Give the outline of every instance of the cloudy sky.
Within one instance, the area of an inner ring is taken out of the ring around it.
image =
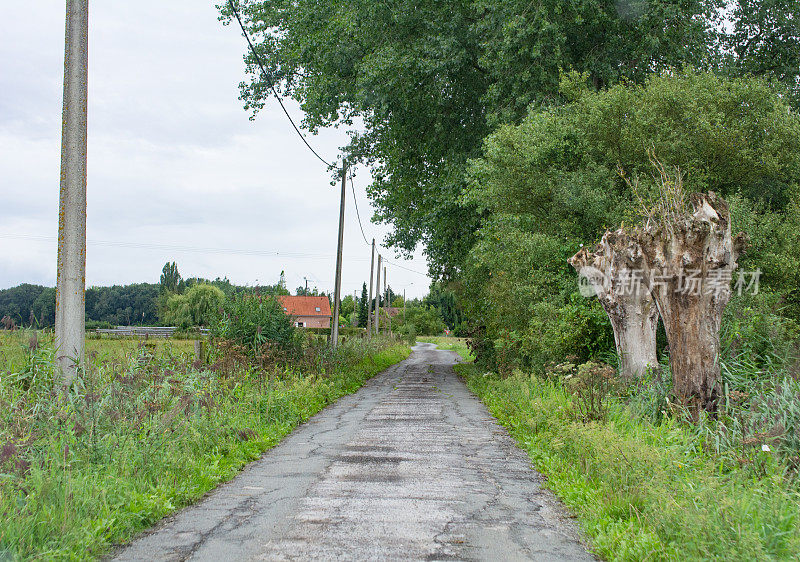
[[[138,0],[134,2],[93,1],[90,5],[90,52],[88,169],[87,286],[157,281],[164,262],[176,260],[183,276],[227,277],[237,284],[275,283],[282,269],[292,290],[309,278],[309,285],[328,291],[333,288],[339,194],[324,166],[307,151],[274,101],[252,122],[238,99],[238,83],[242,80],[245,43],[237,28],[221,26],[213,0]],[[0,29],[0,289],[26,282],[55,285],[65,7],[62,0],[30,0],[6,4]],[[345,231],[343,294],[353,293],[369,275],[369,253],[359,229],[351,192],[348,188]],[[428,277],[389,264],[389,281],[395,291],[418,297],[427,292]],[[367,170],[356,170],[355,189],[366,235],[380,241],[389,229],[369,222],[372,211],[363,189],[370,182]],[[344,130],[330,130],[308,139],[327,160],[335,159],[347,139]],[[419,273],[428,270],[420,251],[412,261],[397,259],[392,250],[383,250],[384,256]],[[287,104],[298,122],[302,117],[296,104]]]

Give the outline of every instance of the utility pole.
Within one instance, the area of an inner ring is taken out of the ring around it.
[[[86,200],[87,145],[88,65],[88,0],[67,0],[66,13],[60,184],[55,337],[57,365],[65,387],[70,385],[76,376],[78,366],[84,359],[85,325]]]
[[[371,262],[370,271],[369,297],[368,304],[367,332],[370,340],[372,336],[372,324],[373,306],[372,302],[373,294],[374,265],[375,257],[375,240],[373,237],[372,242]]]
[[[375,307],[374,322],[376,336],[379,333],[380,300],[381,291],[380,288],[380,283],[381,269],[382,257],[379,253],[378,255],[377,272],[376,276],[375,297]]]
[[[384,265],[384,275],[383,279],[384,285],[384,291],[386,295],[386,303],[388,303],[386,308],[387,312],[387,326],[390,337],[391,335],[391,316],[389,312],[389,308],[391,307],[391,304],[389,296],[387,280],[388,276],[387,275],[386,267]]]
[[[345,205],[345,199],[347,172],[347,163],[343,160],[342,169],[341,198],[340,203],[338,242],[336,269],[334,302],[333,321],[331,343],[334,348],[338,346],[338,342],[339,328],[338,323],[340,308],[341,276],[342,262],[344,221]]]

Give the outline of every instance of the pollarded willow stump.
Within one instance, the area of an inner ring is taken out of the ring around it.
[[[690,209],[682,216],[638,229],[633,235],[637,239],[639,253],[630,253],[631,263],[643,269],[645,281],[655,300],[664,325],[669,345],[674,394],[696,420],[701,411],[716,412],[720,395],[720,330],[723,311],[731,296],[730,284],[739,256],[746,244],[746,237],[742,234],[732,238],[729,207],[723,199],[712,192],[706,194],[692,194],[689,199]]]
[[[639,377],[648,369],[658,365],[656,349],[656,333],[658,322],[658,313],[656,305],[643,281],[642,272],[631,267],[628,257],[631,253],[637,253],[637,242],[622,230],[614,232],[607,231],[600,242],[592,252],[585,248],[567,260],[593,289],[610,320],[614,334],[616,350],[619,358],[620,375],[627,378]]]

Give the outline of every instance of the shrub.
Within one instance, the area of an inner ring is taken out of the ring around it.
[[[252,295],[231,296],[223,306],[222,318],[212,331],[214,336],[243,347],[251,357],[260,357],[265,345],[272,347],[281,352],[285,353],[296,348],[299,342],[291,317],[285,314],[279,302],[275,298]]]
[[[443,333],[446,327],[440,315],[438,310],[432,307],[419,306],[407,307],[404,320],[398,320],[403,323],[400,325],[404,327],[403,333],[407,333],[410,326],[412,325],[417,335],[439,335]]]

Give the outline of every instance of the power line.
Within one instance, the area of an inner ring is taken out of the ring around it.
[[[198,253],[211,253],[273,257],[305,259],[321,259],[335,257],[331,254],[276,251],[259,250],[242,248],[207,247],[140,242],[117,241],[88,239],[87,244],[94,246],[119,247],[137,249],[163,250]],[[1,233],[0,239],[30,240],[35,241],[52,242],[58,239],[54,236]],[[426,273],[421,272],[384,258],[385,261],[392,265],[416,274],[428,277]],[[349,257],[347,261],[368,261],[368,258]],[[321,282],[315,278],[315,282]]]
[[[359,225],[364,241],[367,246],[370,246],[364,231],[360,216],[354,184],[352,174],[349,175],[352,190],[355,207]],[[428,275],[426,274],[407,267],[391,261],[386,258],[384,258],[385,261],[395,266],[408,271],[427,277]]]
[[[273,256],[285,258],[302,258],[319,259],[335,257],[331,254],[275,251],[234,248],[204,247],[142,242],[110,241],[105,240],[88,240],[89,245],[97,246],[120,247],[126,248],[176,251],[181,252],[230,254],[260,256]],[[0,238],[51,242],[58,239],[53,236],[48,236],[17,234],[9,234],[1,233]],[[349,258],[350,260],[367,261],[367,258]]]
[[[364,241],[367,246],[370,246],[370,242],[368,241],[364,231],[360,216],[355,189],[354,186],[353,178],[352,174],[349,174],[349,177],[352,190],[354,203],[358,220],[359,225]]]
[[[384,258],[385,261],[392,265],[413,273],[427,277],[428,277],[428,274],[409,268],[398,263],[392,261],[387,258]]]
[[[246,30],[238,10],[232,0],[227,1],[236,19],[248,44],[249,50],[255,59],[271,91],[297,134],[309,150],[322,162],[331,168],[332,165],[317,153],[317,152],[309,143],[297,126],[289,113],[283,103],[275,88],[274,83],[271,79],[260,56],[256,51],[254,46]],[[370,245],[365,234],[358,207],[352,175],[350,173],[350,181],[359,225],[362,236],[366,245]],[[385,260],[395,266],[413,273],[427,277],[427,274],[415,270],[388,260]]]
[[[283,103],[275,88],[274,83],[267,72],[260,56],[256,51],[244,26],[238,10],[232,0],[227,1],[236,18],[249,47],[251,53],[255,59],[276,100],[277,100],[286,116],[296,132],[306,146],[321,162],[330,167],[333,165],[320,156],[317,152],[308,142],[293,120]]]

